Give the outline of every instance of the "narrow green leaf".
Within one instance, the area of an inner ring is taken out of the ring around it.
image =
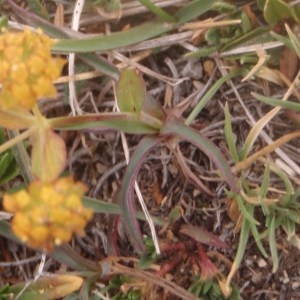
[[[21,175],[24,181],[28,186],[30,183],[34,178],[34,177],[32,173],[30,157],[24,143],[19,143],[13,147],[12,150]],[[16,137],[20,133],[17,131],[11,130],[7,130],[8,135],[10,139],[12,139]]]
[[[154,134],[158,132],[158,130],[141,121],[139,116],[134,113],[102,113],[100,114],[88,114],[84,115],[60,117],[48,119],[48,121],[52,128],[56,130],[96,130],[100,132],[102,131],[113,130],[124,131],[122,132],[133,134]]]
[[[146,136],[140,142],[132,155],[128,165],[124,176],[122,185],[121,190],[121,198],[122,216],[124,220],[124,225],[128,232],[128,236],[132,244],[137,252],[141,253],[145,251],[145,247],[142,241],[142,237],[139,225],[136,218],[136,212],[134,194],[134,187],[137,177],[139,168],[142,164],[146,158],[146,156],[150,150],[154,148],[160,141],[160,139],[156,137]]]
[[[217,1],[213,0],[195,0],[193,1],[182,8],[175,14],[175,17],[179,19],[178,23],[180,24],[185,23],[202,15],[212,8],[213,4]]]
[[[132,28],[128,30],[119,32],[115,32],[105,36],[89,38],[73,39],[60,39],[52,46],[52,50],[56,52],[62,53],[95,52],[104,52],[110,50],[119,48],[131,45],[138,43],[142,41],[150,39],[168,31],[172,29],[173,25],[161,22],[149,22]]]
[[[226,101],[225,106],[224,112],[225,116],[225,126],[224,130],[226,141],[229,151],[231,158],[235,163],[239,161],[238,152],[237,154],[236,144],[232,128],[231,121],[230,113],[229,111],[228,104]]]
[[[289,9],[291,9],[291,13],[293,17],[298,24],[300,24],[300,3],[294,3],[294,5]]]
[[[276,106],[278,106],[284,108],[290,109],[296,112],[300,112],[300,104],[295,102],[288,101],[284,101],[268,97],[252,92],[251,95],[258,100],[269,105]]]
[[[233,71],[225,76],[221,77],[207,92],[198,103],[192,111],[186,120],[185,123],[187,125],[191,124],[200,112],[219,89],[226,81],[239,75],[242,73],[242,70],[235,70],[237,71]]]
[[[111,203],[98,199],[93,198],[85,196],[82,198],[82,202],[85,207],[93,209],[94,212],[97,213],[109,214],[120,215],[122,212],[121,208],[119,204]],[[155,225],[163,226],[167,223],[162,218],[153,216],[151,217]],[[142,211],[138,211],[136,215],[137,219],[145,221],[146,220],[145,216]]]
[[[93,51],[101,52],[135,44],[142,41],[150,39],[174,29],[174,26],[187,22],[201,15],[209,10],[215,1],[213,0],[194,0],[178,11],[174,16],[180,20],[175,25],[159,21],[146,23],[133,28],[126,31],[113,33],[107,36],[93,38],[77,39],[71,40],[63,39],[59,40],[53,47],[53,50],[59,52],[95,52]]]
[[[91,53],[86,53],[82,54],[79,54],[80,59],[90,66],[94,68],[95,68],[95,70],[100,72],[108,76],[116,81],[119,79],[119,70],[113,65],[104,59],[104,58]]]
[[[275,215],[273,215],[271,220],[270,225],[268,229],[268,235],[270,249],[273,263],[273,272],[274,274],[277,270],[279,265],[279,261],[277,249],[276,240],[276,219]]]
[[[271,28],[267,27],[258,27],[247,33],[242,35],[227,43],[222,47],[220,51],[221,53],[238,47],[239,46],[244,46],[251,45],[259,43],[265,43],[271,41],[272,39],[271,35],[269,33]]]
[[[193,144],[197,147],[209,157],[215,164],[220,173],[223,178],[229,185],[233,192],[238,193],[239,189],[236,183],[236,181],[224,156],[216,146],[209,140],[203,136],[196,130],[190,127],[175,121],[168,121],[161,130],[161,134],[166,135],[174,135],[179,137],[184,140],[186,140]]]
[[[236,198],[239,208],[244,218],[248,220],[251,223],[256,225],[260,225],[260,223],[254,219],[256,218],[253,217],[253,213],[251,214],[248,208],[248,206],[246,207],[244,203],[244,201],[241,195],[237,195]]]
[[[263,246],[262,241],[261,243],[262,238],[257,229],[257,227],[254,223],[250,222],[250,226],[251,232],[255,240],[255,242],[258,248],[262,255],[266,258],[268,257],[268,255],[266,251]]]
[[[30,8],[32,12],[37,15],[44,19],[45,19],[49,21],[50,19],[50,17],[45,6],[41,4],[41,1],[37,0],[27,0],[28,7]]]
[[[243,218],[241,227],[239,240],[238,247],[230,272],[227,278],[227,285],[229,284],[233,276],[238,269],[244,256],[248,239],[249,237],[250,226],[250,222],[245,218]],[[250,207],[251,211],[252,209],[251,213],[253,213],[253,206]]]
[[[140,72],[136,69],[125,69],[121,71],[119,80],[117,86],[116,94],[117,98],[117,103],[120,110],[122,112],[140,113],[146,96],[146,90],[145,83]]]
[[[262,208],[264,215],[266,215],[270,213],[270,211],[266,203],[265,204],[265,199],[267,195],[269,186],[270,178],[270,167],[268,163],[267,163],[264,171],[263,178],[259,192],[259,198]]]
[[[286,25],[286,29],[290,38],[295,51],[297,53],[298,57],[299,59],[300,57],[300,38],[295,34],[293,32],[288,25]],[[299,13],[300,11],[300,5],[298,5],[299,9]],[[300,16],[299,17],[300,19]]]
[[[164,21],[169,22],[176,22],[177,20],[177,18],[171,15],[159,7],[154,4],[154,3],[149,0],[137,0],[146,7],[150,11],[158,17]]]

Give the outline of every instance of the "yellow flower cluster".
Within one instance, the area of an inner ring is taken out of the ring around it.
[[[56,97],[56,90],[53,84],[53,80],[57,78],[60,74],[63,66],[66,60],[59,58],[52,58],[51,51],[52,40],[40,31],[34,32],[26,29],[22,32],[10,32],[4,31],[0,36],[0,84],[2,84],[2,90],[0,93],[0,105],[2,109],[13,107],[17,105],[21,105],[27,109],[31,109],[39,98],[44,97]]]
[[[55,183],[47,183],[39,181],[33,182],[29,187],[28,191],[22,190],[14,194],[4,196],[3,206],[9,212],[15,213],[12,223],[12,230],[19,238],[29,246],[33,248],[42,248],[51,251],[53,247],[69,241],[74,233],[84,235],[84,228],[87,223],[92,217],[92,210],[84,207],[81,202],[81,198],[86,190],[86,186],[79,182],[75,183],[71,177],[57,179]]]

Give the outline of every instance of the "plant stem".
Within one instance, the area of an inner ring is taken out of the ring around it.
[[[13,138],[4,143],[5,144],[0,145],[0,153],[2,153],[4,152],[13,146],[17,144],[30,137],[33,132],[35,129],[36,128],[32,127],[27,130]]]

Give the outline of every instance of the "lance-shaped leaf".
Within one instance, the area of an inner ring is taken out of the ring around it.
[[[141,121],[139,116],[134,113],[102,113],[100,114],[90,114],[77,116],[65,117],[61,117],[49,119],[48,118],[48,122],[53,130],[77,130],[90,129],[99,131],[116,130],[131,134],[153,134],[158,132],[158,130],[150,125],[145,122],[147,121]]]
[[[119,108],[121,112],[127,112],[138,113],[141,111],[144,101],[145,101],[146,91],[145,83],[140,72],[136,69],[125,69],[121,72],[117,87],[116,93],[117,99],[117,103]]]
[[[141,140],[133,154],[127,167],[126,173],[125,173],[121,189],[121,199],[122,215],[126,229],[128,232],[130,241],[138,252],[144,252],[145,248],[142,241],[142,235],[140,229],[138,221],[137,223],[134,195],[134,186],[136,181],[139,168],[146,158],[146,156],[150,150],[154,148],[160,141],[159,137],[150,136],[146,136]]]
[[[180,123],[176,121],[168,121],[165,125],[161,130],[161,134],[177,136],[184,140],[186,140],[193,144],[206,154],[215,164],[220,173],[223,178],[229,185],[233,192],[238,193],[239,190],[237,186],[236,181],[230,169],[230,167],[224,156],[216,146],[209,140],[203,136],[196,130],[190,127]]]
[[[33,136],[31,141],[32,145],[32,151],[31,155],[32,163],[32,171],[35,176],[43,181],[51,181],[56,179],[64,169],[66,164],[66,147],[63,139],[57,134],[51,130],[46,128],[37,129]]]

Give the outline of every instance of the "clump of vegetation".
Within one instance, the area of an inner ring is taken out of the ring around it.
[[[20,249],[30,249],[41,254],[40,268],[29,281],[19,275],[18,282],[1,282],[0,299],[134,299],[177,297],[181,299],[240,299],[243,292],[235,278],[251,243],[255,243],[261,256],[271,261],[274,275],[280,268],[280,252],[289,243],[300,251],[300,241],[296,231],[299,225],[299,182],[300,170],[297,162],[300,118],[299,72],[300,44],[299,34],[300,4],[292,1],[272,0],[233,4],[229,1],[192,1],[165,5],[155,1],[146,0],[132,6],[127,2],[81,0],[68,4],[61,1],[26,1],[24,6],[17,1],[0,1],[0,7],[5,14],[1,15],[0,54],[0,181],[2,189],[3,218],[0,222],[0,236],[17,244]],[[111,147],[111,139],[117,139],[108,152],[114,164],[123,150],[126,164],[119,161],[112,170],[106,170],[100,180],[91,175],[93,157],[104,163],[108,155],[104,146],[99,152],[98,143],[104,139]],[[103,200],[97,197],[101,184],[112,175],[116,176],[103,193]],[[236,99],[223,92],[224,98],[216,99],[216,95],[227,83]],[[94,34],[93,18],[105,26],[101,34]],[[162,56],[172,78],[151,69],[166,71],[159,64]],[[74,153],[77,146],[90,159],[81,161]],[[43,272],[47,256],[54,260],[48,272]],[[192,70],[197,61],[202,62],[200,74]],[[147,20],[131,17],[141,12],[147,14]],[[149,186],[153,186],[150,199],[143,199]],[[148,166],[147,179],[142,181],[144,166]],[[57,270],[55,264],[67,266],[68,270]],[[80,168],[80,172],[73,172],[74,161]],[[102,104],[105,95],[114,101]],[[223,235],[229,226],[234,226],[230,234]],[[159,157],[159,170],[152,158]],[[241,98],[239,84],[246,90]],[[80,100],[84,94],[91,104]],[[204,222],[213,216],[213,225]],[[285,130],[280,130],[279,122],[284,122]],[[278,238],[285,246],[278,247]],[[235,241],[232,231],[240,238]],[[97,247],[90,249],[93,240]],[[77,251],[81,245],[85,251]],[[281,232],[285,233],[284,243]]]

